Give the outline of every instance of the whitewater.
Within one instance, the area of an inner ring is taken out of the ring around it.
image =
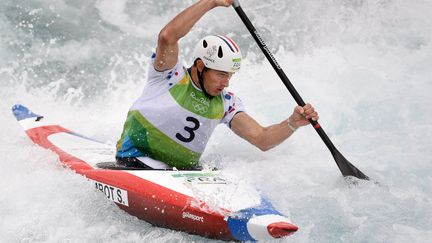
[[[204,165],[214,166],[257,188],[270,199],[279,211],[288,215],[300,229],[295,235],[274,242],[426,242],[432,237],[432,126],[430,93],[432,89],[432,2],[427,0],[404,1],[400,0],[273,0],[269,1],[243,0],[243,8],[304,100],[313,104],[320,114],[320,123],[338,149],[357,167],[379,184],[364,181],[353,187],[345,183],[330,153],[312,127],[300,128],[289,140],[267,152],[262,152],[235,135],[223,124],[215,130],[202,158]],[[141,93],[146,81],[146,68],[159,31],[172,17],[195,1],[142,0],[1,0],[0,5],[0,187],[0,242],[204,242],[212,240],[171,230],[154,227],[122,211],[91,186],[84,178],[61,166],[53,153],[33,145],[11,113],[11,106],[20,103],[72,130],[114,145],[119,137],[130,105]],[[233,76],[230,87],[242,100],[249,114],[264,126],[279,122],[291,115],[295,102],[264,57],[232,8],[218,8],[207,14],[180,43],[182,63],[189,66],[195,41],[208,34],[224,34],[236,40],[242,49],[244,60],[241,71]]]

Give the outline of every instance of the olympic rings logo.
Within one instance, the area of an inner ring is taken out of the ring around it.
[[[194,101],[193,103],[192,101],[192,105],[195,111],[200,112],[198,113],[203,114],[207,112],[208,111],[208,107],[205,106]]]

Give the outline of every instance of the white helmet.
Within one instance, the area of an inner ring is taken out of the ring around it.
[[[204,63],[205,67],[221,71],[230,72],[235,72],[240,69],[241,61],[241,52],[238,46],[234,41],[229,38],[225,36],[217,35],[210,35],[212,36],[207,36],[200,40],[196,46],[194,52],[194,60],[200,58]]]

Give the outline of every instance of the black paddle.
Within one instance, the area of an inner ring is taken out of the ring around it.
[[[235,10],[241,19],[268,60],[280,78],[299,106],[305,106],[305,103],[279,65],[271,52],[246,15],[242,9],[238,0],[235,0],[233,6]],[[324,131],[318,122],[309,119],[311,124],[317,132],[328,148],[332,154],[335,160],[337,165],[341,172],[343,176],[353,176],[362,179],[369,180],[369,177],[368,177],[353,165],[340,153]]]

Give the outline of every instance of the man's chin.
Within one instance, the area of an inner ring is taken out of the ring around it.
[[[220,95],[222,91],[221,92],[215,91],[217,92],[208,93],[212,98]]]
[[[220,90],[216,91],[214,95],[213,93],[212,96],[217,96],[221,94],[223,90],[218,91]]]

